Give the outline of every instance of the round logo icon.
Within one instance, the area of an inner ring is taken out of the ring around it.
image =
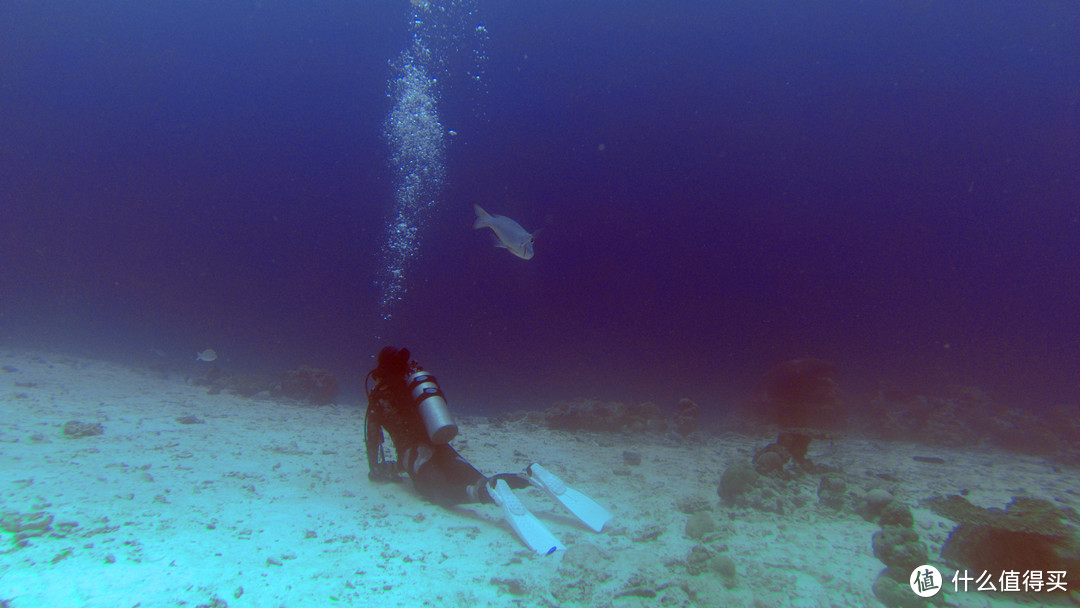
[[[930,597],[935,595],[941,590],[943,581],[940,573],[933,565],[923,565],[914,569],[909,578],[909,583],[913,592],[920,597]]]

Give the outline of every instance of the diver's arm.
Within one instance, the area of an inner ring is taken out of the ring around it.
[[[367,458],[369,466],[369,471],[374,472],[378,463],[380,448],[384,440],[382,428],[377,419],[378,417],[371,404],[369,405],[365,421],[365,437]]]
[[[383,431],[380,420],[380,409],[376,398],[372,398],[368,407],[365,424],[365,439],[370,481],[393,481],[397,479],[397,462],[384,460],[382,453],[382,447],[384,440]]]

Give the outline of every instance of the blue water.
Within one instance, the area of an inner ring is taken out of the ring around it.
[[[355,389],[382,344],[408,345],[458,406],[489,412],[579,397],[655,402],[667,408],[684,396],[714,409],[741,400],[772,365],[797,356],[837,361],[839,385],[854,396],[884,382],[927,391],[957,383],[981,386],[1021,404],[1077,403],[1080,383],[1080,6],[1072,2],[484,2],[414,8],[409,2],[37,2],[0,3],[0,341],[13,346],[60,348],[137,362],[154,348],[181,362],[210,347],[236,368],[281,369],[305,363],[329,368]],[[403,169],[390,125],[402,63],[427,70],[438,149],[416,162],[437,162],[442,176],[415,200],[402,195]],[[471,201],[537,230],[536,257],[526,262],[492,246],[488,231],[473,231]],[[412,231],[395,257],[390,236],[401,204]],[[432,56],[407,56],[418,35]]]

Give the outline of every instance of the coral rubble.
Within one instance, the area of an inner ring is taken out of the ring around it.
[[[338,382],[330,371],[303,365],[297,368],[285,372],[281,382],[281,394],[290,398],[305,400],[315,404],[329,404],[335,400],[339,392]]]

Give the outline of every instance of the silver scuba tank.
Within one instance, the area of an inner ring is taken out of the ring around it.
[[[431,441],[436,444],[447,444],[457,435],[458,428],[450,413],[443,394],[437,383],[435,377],[422,370],[417,370],[407,377],[406,382],[410,395],[420,411],[426,429]]]

